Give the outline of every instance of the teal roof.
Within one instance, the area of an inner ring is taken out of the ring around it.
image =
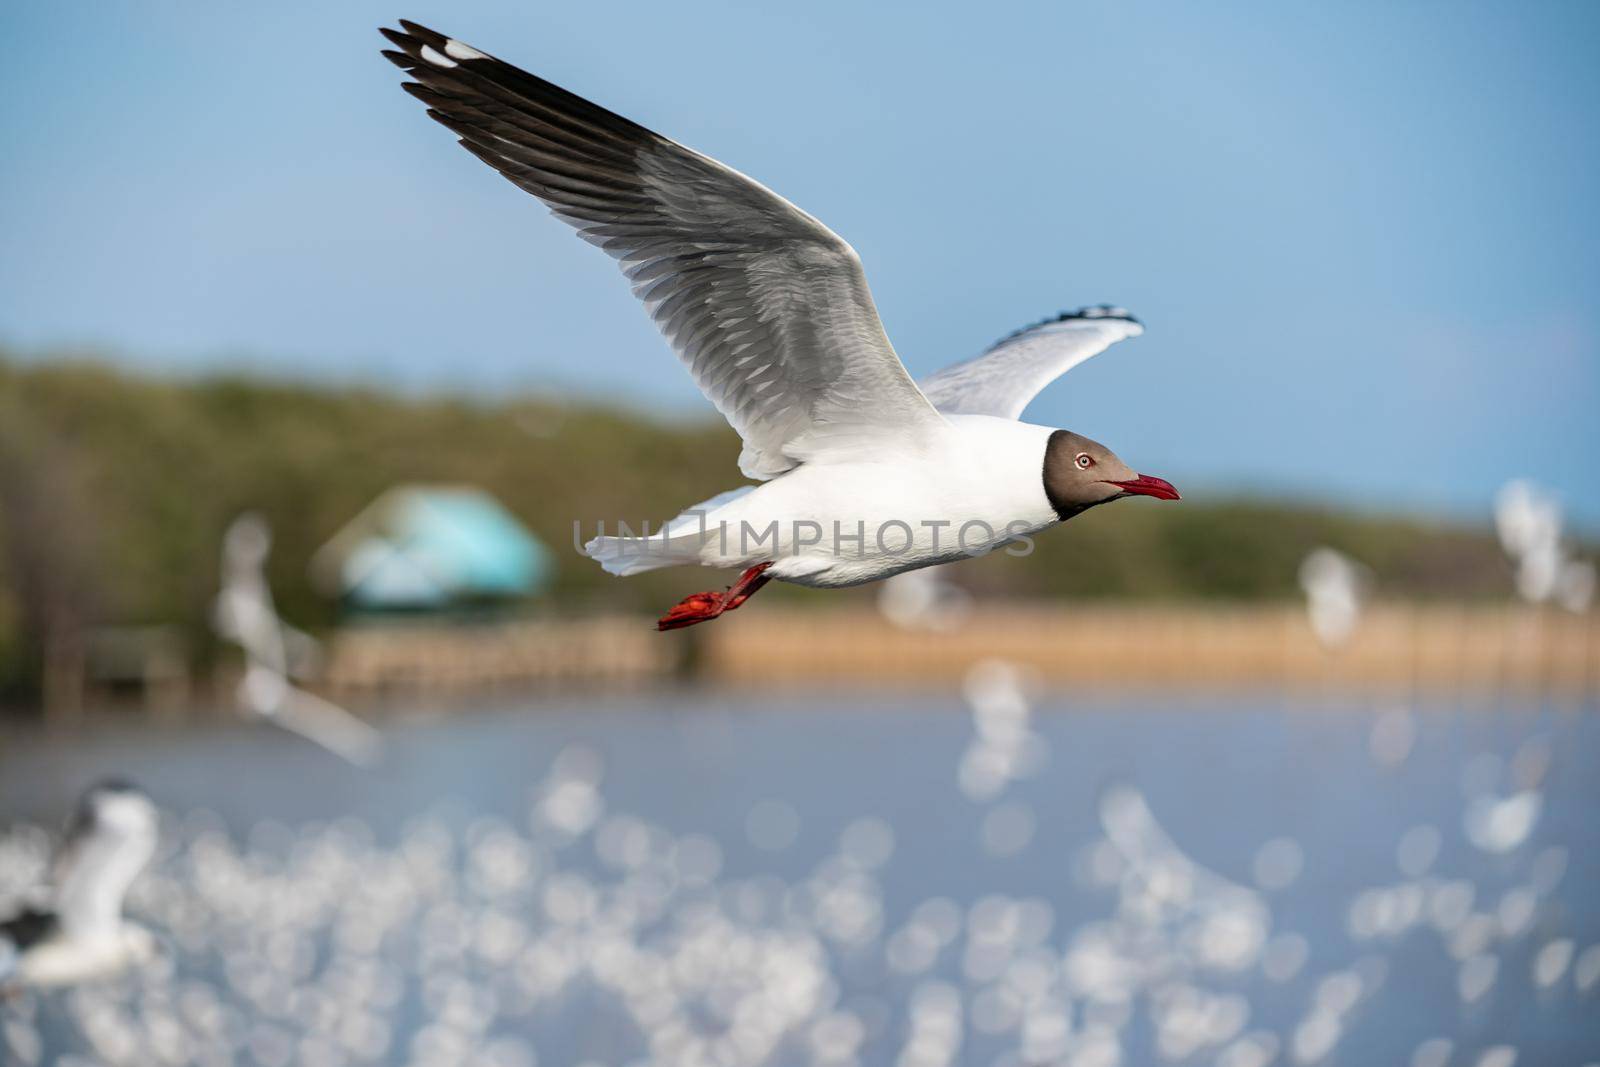
[[[472,487],[399,487],[385,493],[323,549],[318,564],[342,596],[356,606],[372,608],[438,608],[462,599],[515,598],[535,593],[546,585],[553,569],[549,551],[488,493]]]

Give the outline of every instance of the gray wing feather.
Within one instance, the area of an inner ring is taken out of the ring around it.
[[[383,54],[415,78],[403,87],[429,106],[429,115],[457,134],[463,146],[544,204],[584,238],[617,259],[640,299],[704,392],[746,442],[739,465],[749,477],[770,479],[820,452],[890,435],[900,440],[943,422],[902,366],[882,328],[859,261],[851,247],[815,219],[744,175],[541,79],[418,25],[402,21],[404,31],[382,30],[398,49]]]
[[[1056,378],[1120,340],[1141,335],[1143,326],[1123,309],[1103,305],[1065,313],[1007,336],[977,357],[942,369],[920,382],[924,394],[944,414],[977,414],[1018,419],[1031,400]]]

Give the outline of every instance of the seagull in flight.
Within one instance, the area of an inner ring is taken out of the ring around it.
[[[920,568],[901,572],[883,581],[879,587],[877,603],[880,614],[896,628],[910,631],[949,632],[958,628],[971,613],[972,599],[968,592],[942,576],[943,572],[933,568]]]
[[[1560,502],[1554,495],[1528,481],[1517,479],[1504,484],[1494,500],[1496,529],[1503,547],[1516,566],[1516,588],[1526,602],[1537,604],[1554,601],[1575,614],[1585,614],[1594,598],[1597,583],[1595,563],[1571,556],[1563,536],[1564,519]]]
[[[0,924],[0,993],[11,994],[25,987],[44,988],[67,985],[110,976],[158,956],[158,944],[152,932],[123,918],[122,907],[127,890],[153,857],[158,839],[157,811],[148,796],[131,784],[111,779],[86,791],[53,864],[51,893],[47,905],[27,909]]]
[[[279,619],[264,570],[271,546],[271,531],[264,519],[254,513],[244,513],[232,522],[224,534],[220,589],[214,607],[214,628],[219,635],[245,652],[246,671],[238,690],[238,701],[248,711],[296,733],[361,767],[375,763],[382,743],[379,732],[344,709],[293,684],[291,678],[304,677],[316,655],[316,640]]]
[[[1313,550],[1304,558],[1298,573],[1300,585],[1306,597],[1309,622],[1319,643],[1330,651],[1344,647],[1354,634],[1373,584],[1372,574],[1368,568],[1335,549],[1324,546]]]
[[[815,587],[847,587],[977,555],[1015,542],[1106,502],[1137,495],[1176,500],[1180,495],[1167,480],[1138,473],[1108,448],[1078,433],[1019,421],[1026,404],[1055,378],[1114,343],[1143,333],[1140,323],[1122,308],[1098,306],[1067,312],[1009,335],[980,355],[915,382],[885,335],[856,252],[824,224],[747,176],[532,74],[432,30],[402,19],[400,29],[381,29],[394,47],[382,53],[411,77],[402,86],[474,154],[618,261],[638,298],[702,390],[743,439],[739,470],[761,484],[738,487],[690,508],[649,536],[599,536],[585,544],[585,553],[618,576],[681,564],[743,570],[730,589],[688,596],[658,621],[663,631],[703,623],[737,608],[771,579]]]

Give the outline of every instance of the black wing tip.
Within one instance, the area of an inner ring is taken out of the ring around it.
[[[404,61],[389,50],[383,50],[383,55],[404,69],[411,70],[430,67],[446,70],[486,61],[492,61],[492,57],[460,41],[406,19],[399,19],[401,30],[380,25],[378,32],[403,53]]]
[[[425,45],[440,47],[449,40],[447,36],[413,21],[400,17],[397,21],[400,28],[396,29],[385,26],[378,27],[379,32],[390,40],[400,45],[412,44],[416,46]]]
[[[429,44],[442,44],[448,40],[447,36],[411,20],[400,17],[397,21],[403,30]]]
[[[1038,325],[1054,322],[1062,322],[1074,320],[1096,320],[1109,319],[1129,322],[1138,325],[1144,325],[1124,307],[1107,304],[1099,304],[1061,312],[1052,319],[1048,319]]]
[[[416,58],[404,52],[390,49],[381,49],[380,54],[403,71],[408,73],[417,67],[419,62]]]
[[[996,341],[996,346],[1023,335],[1047,326],[1072,321],[1097,321],[1110,320],[1127,322],[1142,328],[1144,324],[1125,308],[1116,305],[1098,304],[1063,311],[1015,330]]]

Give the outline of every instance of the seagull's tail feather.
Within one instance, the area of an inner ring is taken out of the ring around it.
[[[717,495],[688,509],[653,533],[647,529],[639,534],[595,537],[584,545],[584,553],[601,564],[608,573],[625,576],[662,568],[702,562],[702,551],[719,537],[715,511],[756,488],[752,486],[744,486]]]
[[[662,568],[699,562],[704,539],[697,534],[674,539],[626,537],[596,537],[585,544],[584,553],[598,562],[606,572],[619,576],[627,576]]]

